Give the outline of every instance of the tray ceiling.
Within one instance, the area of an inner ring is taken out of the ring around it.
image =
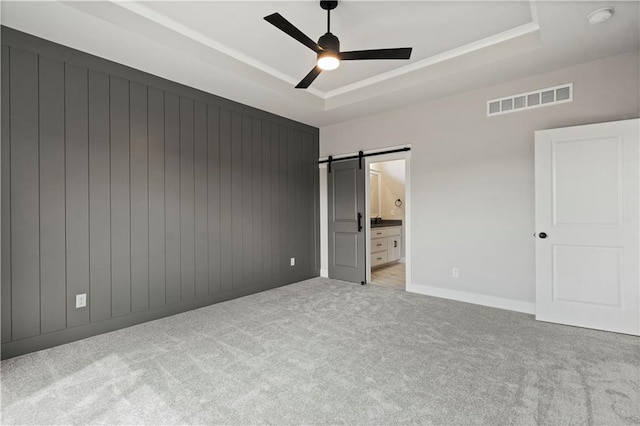
[[[314,40],[326,31],[326,14],[315,1],[257,2],[238,1],[84,2],[18,2],[2,1],[2,24],[228,98],[314,125],[320,126],[418,101],[446,95],[637,49],[640,43],[638,2],[614,2],[444,1],[342,1],[331,15],[331,31],[340,38],[342,51],[390,47],[414,47],[410,61],[365,61],[343,62],[337,70],[322,73],[307,91],[292,88],[316,64],[314,53],[262,19],[267,15],[277,11]],[[615,17],[601,25],[589,25],[585,19],[589,12],[605,5],[614,5]]]

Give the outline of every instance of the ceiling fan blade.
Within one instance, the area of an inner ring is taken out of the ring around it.
[[[315,80],[322,71],[322,69],[317,66],[315,66],[295,87],[296,88],[300,88],[305,89],[309,87],[311,83]]]
[[[340,52],[339,60],[405,60],[410,59],[412,48],[392,48],[388,49],[379,49],[355,51]]]
[[[318,45],[318,44],[311,39],[278,13],[274,13],[264,18],[265,20],[281,30],[290,36],[306,46],[317,53],[323,50]]]

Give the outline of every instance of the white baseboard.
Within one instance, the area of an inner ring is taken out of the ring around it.
[[[320,276],[323,277],[328,278],[328,270],[326,269],[320,269]]]
[[[407,291],[415,293],[453,300],[480,305],[535,315],[535,303],[526,302],[486,295],[436,287],[412,284],[407,284]]]

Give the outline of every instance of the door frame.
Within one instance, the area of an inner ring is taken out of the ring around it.
[[[375,156],[365,157],[365,165],[367,172],[367,177],[365,180],[365,207],[366,205],[365,226],[366,267],[366,282],[371,283],[371,243],[370,208],[370,181],[368,177],[368,173],[371,163],[376,163],[397,160],[405,160],[405,197],[404,204],[405,216],[403,224],[404,230],[405,258],[405,292],[411,285],[411,191],[410,173],[411,167],[411,150],[387,154],[383,154]],[[405,145],[390,146],[374,150],[366,151],[366,153],[374,153],[378,151],[384,151],[407,147],[411,147],[411,144],[403,144]]]

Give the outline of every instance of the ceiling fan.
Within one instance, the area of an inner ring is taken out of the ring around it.
[[[320,1],[320,5],[322,9],[327,10],[327,31],[316,43],[277,12],[263,18],[265,20],[317,53],[317,61],[316,66],[294,87],[305,89],[314,81],[323,70],[332,70],[337,68],[342,60],[409,60],[413,48],[399,48],[364,50],[341,52],[339,39],[330,32],[330,12],[337,7],[339,1]]]

